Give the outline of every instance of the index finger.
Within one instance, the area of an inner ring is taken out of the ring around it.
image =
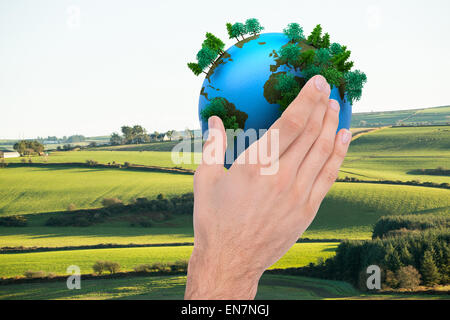
[[[278,130],[279,134],[279,149],[278,156],[280,157],[305,129],[308,120],[314,108],[321,100],[325,103],[328,103],[330,93],[331,89],[325,78],[318,74],[309,80],[298,95],[281,116],[269,129],[265,134],[266,135],[265,139],[259,139],[265,142],[264,145],[258,145],[258,148],[265,148],[265,149],[273,143],[271,140],[273,130]]]

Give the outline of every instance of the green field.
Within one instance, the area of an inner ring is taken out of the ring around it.
[[[448,213],[450,209],[450,190],[424,187],[362,183],[339,183],[334,185],[325,199],[314,221],[303,237],[318,239],[370,239],[373,224],[380,216],[388,214],[427,213]],[[139,196],[153,196],[165,186],[171,187],[176,180],[178,189],[172,193],[192,191],[192,176],[152,173],[128,172],[118,171],[125,175],[122,180],[119,175],[114,175],[114,186],[106,179],[96,180],[103,170],[83,169],[83,171],[95,170],[90,177],[87,172],[82,172],[94,180],[82,183],[75,190],[72,184],[66,187],[61,182],[76,169],[59,170],[56,175],[42,168],[10,168],[2,171],[8,173],[10,181],[14,181],[15,174],[22,176],[24,172],[30,170],[34,173],[51,188],[59,183],[60,189],[55,195],[51,190],[42,190],[34,180],[29,180],[34,176],[29,174],[28,179],[21,187],[37,197],[31,199],[24,196],[20,197],[15,193],[6,193],[10,188],[2,188],[2,208],[6,214],[33,212],[45,212],[55,210],[65,210],[69,202],[76,198],[80,201],[77,206],[99,206],[103,197],[119,196],[123,198],[126,191],[130,198]],[[181,216],[170,222],[170,227],[137,228],[129,226],[127,222],[118,222],[83,228],[78,227],[44,227],[45,220],[52,214],[30,214],[30,227],[13,228],[9,227],[0,227],[0,246],[45,246],[92,245],[100,243],[116,243],[120,244],[141,243],[193,242],[192,220],[190,216]],[[139,186],[135,185],[136,180],[128,181],[129,173],[134,180],[136,176],[143,180]],[[87,190],[82,186],[86,183],[93,187]],[[148,189],[141,189],[142,185],[148,185]],[[29,201],[36,205],[30,208]],[[136,193],[142,190],[141,194]]]
[[[130,271],[138,265],[158,262],[171,263],[182,260],[188,260],[192,251],[192,246],[177,246],[173,247],[168,246],[164,247],[130,248],[100,249],[74,250],[27,253],[9,254],[0,254],[0,277],[10,277],[24,274],[26,270],[51,272],[64,275],[68,266],[73,265],[79,266],[82,274],[92,273],[92,265],[99,260],[106,260],[120,263],[122,271]],[[325,258],[333,256],[338,243],[297,243],[271,268],[287,268],[304,266],[310,263],[316,263],[319,256]]]
[[[121,164],[128,162],[133,164],[148,165],[164,167],[175,167],[177,166],[190,169],[195,169],[197,166],[194,161],[193,156],[191,163],[187,163],[177,164],[172,161],[171,152],[143,151],[106,151],[99,148],[89,151],[52,151],[49,156],[45,157],[36,156],[26,157],[36,163],[64,163],[73,162],[84,163],[88,160],[94,160],[101,164],[116,163]],[[14,163],[21,162],[21,158],[11,158],[6,160],[6,162]]]
[[[392,111],[374,112],[354,113],[352,114],[351,127],[376,127],[398,125],[402,124],[407,125],[415,125],[420,124],[433,125],[450,124],[450,106],[443,106],[441,107],[429,108]]]
[[[450,126],[435,126],[433,127],[398,127],[381,129],[368,134],[363,134],[352,142],[346,158],[340,171],[340,177],[348,176],[364,180],[377,180],[381,179],[406,181],[411,180],[416,180],[440,183],[450,182],[450,177],[446,176],[412,174],[413,170],[424,169],[433,169],[440,166],[450,168]]]
[[[82,280],[80,290],[67,290],[65,282],[37,283],[0,286],[0,300],[16,299],[20,300],[33,299],[50,299],[73,300],[90,299],[94,300],[105,299],[161,300],[170,299],[184,299],[186,276],[161,276],[159,277],[134,277],[104,280]],[[265,274],[260,280],[256,300],[278,299],[287,300],[348,299],[446,299],[445,295],[379,294],[361,293],[346,282],[303,277]]]
[[[193,175],[147,172],[116,169],[63,167],[50,166],[45,168],[35,167],[0,168],[0,216],[25,214],[30,224],[26,227],[0,227],[0,247],[57,247],[105,244],[167,244],[193,241],[192,215],[177,215],[171,220],[155,224],[151,228],[132,227],[127,219],[118,219],[87,227],[44,227],[46,220],[58,211],[65,211],[71,203],[78,209],[100,207],[104,198],[116,197],[127,203],[138,197],[154,198],[159,192],[168,196],[192,192]],[[339,182],[334,184],[321,206],[315,220],[302,237],[313,239],[367,239],[371,237],[373,224],[383,215],[418,214],[450,214],[450,189],[414,186]],[[430,126],[426,127],[400,127],[376,129],[371,132],[366,128],[356,128],[353,134],[362,133],[352,142],[339,176],[355,177],[361,180],[416,180],[439,183],[450,182],[449,176],[414,174],[419,169],[450,168],[450,126]],[[81,267],[82,273],[91,273],[93,263],[98,260],[118,261],[127,272],[140,263],[171,262],[189,259],[192,246],[168,246],[162,247],[91,249],[10,254],[0,254],[0,277],[20,276],[27,270],[52,272],[64,275],[67,266],[75,264]],[[183,298],[185,277],[131,277],[122,279],[90,280],[83,282],[83,289],[77,292],[64,289],[64,283],[53,283],[0,286],[0,299],[22,298],[81,299],[141,299]],[[174,168],[170,151],[177,142],[161,142],[142,145],[103,147],[83,151],[53,152],[47,157],[32,157],[32,162],[65,163],[93,160],[103,163],[130,163]],[[261,282],[258,299],[371,298],[410,298],[415,296],[385,295],[368,296],[357,291],[347,283],[297,277],[266,275]],[[297,243],[273,268],[298,267],[334,255],[337,242]],[[427,117],[433,121],[447,118],[448,108],[404,111],[374,115],[372,124],[386,125],[388,121],[416,121]],[[178,165],[195,170],[195,164]],[[17,157],[6,162],[20,162]]]
[[[139,197],[154,197],[160,193],[167,195],[173,195],[192,191],[193,175],[181,175],[166,173],[128,171],[113,169],[85,168],[43,168],[23,167],[21,168],[12,168],[0,169],[0,216],[15,214],[24,214],[64,210],[72,203],[78,208],[92,208],[101,206],[101,201],[105,198],[117,197],[126,202]]]

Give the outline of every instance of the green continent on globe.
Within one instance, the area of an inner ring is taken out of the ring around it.
[[[204,121],[206,121],[212,116],[217,116],[221,118],[226,129],[233,129],[235,130],[240,129],[244,129],[245,123],[248,117],[246,113],[236,109],[235,105],[227,100],[226,98],[221,97],[217,97],[212,99],[208,105],[201,111],[201,116]]]

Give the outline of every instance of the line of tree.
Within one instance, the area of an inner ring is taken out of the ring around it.
[[[210,67],[215,67],[217,58],[224,53],[225,43],[220,39],[211,33],[207,31],[205,39],[202,44],[202,48],[198,52],[196,56],[197,62],[189,62],[187,65],[190,70],[197,76],[203,73],[207,75]],[[227,31],[230,39],[235,38],[238,42],[240,36],[244,41],[245,39],[244,35],[250,34],[254,36],[260,33],[264,28],[256,18],[250,18],[244,23],[238,22],[233,24],[229,23],[226,24]]]
[[[22,140],[14,144],[13,148],[22,156],[29,155],[33,155],[42,153],[44,150],[44,145],[36,140],[31,141],[29,140]]]
[[[422,214],[420,215],[409,215],[387,216],[381,217],[374,226],[372,237],[373,239],[380,238],[385,238],[410,233],[432,229],[450,229],[450,216],[443,216],[432,214]]]
[[[254,36],[260,33],[264,30],[264,28],[260,23],[258,19],[254,18],[250,18],[245,21],[245,23],[237,22],[233,24],[230,23],[226,23],[226,27],[229,38],[231,39],[235,38],[237,41],[241,41],[239,39],[240,36],[244,41],[245,39],[244,35],[250,34],[250,35]]]
[[[76,210],[72,208],[66,213],[62,212],[49,218],[45,223],[46,226],[68,226],[83,227],[105,222],[114,218],[125,215],[132,221],[131,226],[151,227],[156,222],[161,222],[171,219],[173,215],[184,214],[192,214],[193,210],[193,193],[187,193],[181,195],[170,197],[160,194],[155,199],[141,198],[136,199],[129,204],[125,204],[120,199],[114,198],[106,198],[102,200],[103,207],[94,209],[84,209]]]
[[[73,135],[68,137],[66,136],[61,137],[63,138],[59,138],[55,136],[48,136],[47,138],[41,137],[37,137],[37,139],[36,140],[42,143],[46,142],[55,143],[73,143],[84,142],[86,139],[86,137],[82,135]]]
[[[139,125],[133,126],[121,126],[121,131],[122,135],[116,132],[112,133],[110,140],[111,145],[137,144],[148,143],[154,141],[162,141],[166,135],[170,142],[173,138],[176,131],[175,130],[171,130],[162,133],[155,131],[152,133],[147,133],[146,129]]]
[[[311,264],[306,267],[283,271],[285,273],[330,279],[348,281],[362,289],[366,289],[367,267],[371,265],[376,265],[380,267],[382,274],[382,285],[384,289],[392,289],[405,288],[412,289],[420,285],[428,286],[428,287],[441,284],[447,286],[450,282],[450,240],[449,217],[430,215],[406,215],[381,217],[374,227],[373,239],[364,241],[346,240],[339,245],[335,256],[324,261],[320,260],[317,264]]]
[[[224,53],[225,43],[220,39],[209,32],[207,32],[206,37],[202,44],[202,48],[198,52],[196,56],[197,63],[191,62],[187,64],[189,69],[196,75],[203,73],[208,74],[205,70],[211,66],[216,66],[216,60],[218,56]]]
[[[294,70],[293,74],[300,69],[306,81],[316,75],[323,75],[331,85],[339,89],[343,99],[346,92],[346,98],[352,103],[359,100],[362,94],[362,89],[367,80],[366,74],[358,70],[351,71],[354,63],[349,60],[351,53],[346,47],[336,43],[331,44],[330,35],[326,33],[322,35],[323,30],[320,24],[316,26],[309,36],[305,38],[302,27],[297,23],[290,23],[283,31],[290,41],[277,52],[278,56],[278,62],[286,65]],[[285,73],[280,73],[276,82],[275,88],[281,98],[277,101],[282,112],[291,103],[301,89],[301,85],[295,77]]]

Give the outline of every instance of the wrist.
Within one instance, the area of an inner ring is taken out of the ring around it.
[[[213,255],[194,249],[189,263],[186,288],[185,299],[202,300],[210,299],[215,300],[245,300],[254,299],[257,291],[258,283],[262,273],[254,269],[249,268],[244,263],[240,264],[234,258],[233,261],[223,261],[224,259],[217,255]]]

